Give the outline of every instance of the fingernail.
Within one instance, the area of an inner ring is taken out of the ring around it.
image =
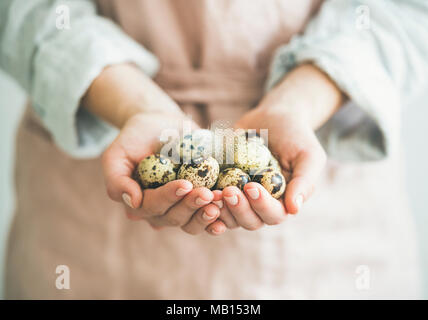
[[[219,201],[214,201],[212,202],[220,208],[220,209],[223,208],[223,201],[221,200],[217,200]]]
[[[122,198],[125,204],[129,206],[130,208],[135,209],[133,205],[132,204],[130,195],[126,193],[123,193],[122,196]]]
[[[223,233],[224,231],[220,229],[216,228],[213,228],[211,231],[213,234],[218,235]]]
[[[205,210],[202,215],[202,218],[205,220],[211,220],[215,217],[210,215],[209,215]]]
[[[251,188],[246,190],[251,199],[255,200],[259,198],[259,190],[256,188]]]
[[[303,195],[299,194],[301,195],[299,195],[295,198],[295,202],[297,206],[297,207],[299,211],[303,203]]]
[[[176,195],[177,196],[183,196],[190,192],[192,190],[190,189],[179,188],[178,190],[177,188]]]
[[[197,199],[196,197],[195,203],[198,205],[205,205],[209,203],[209,201],[204,200],[199,197]]]
[[[238,203],[238,197],[235,195],[228,197],[224,196],[224,198],[229,204],[233,205],[237,205]]]

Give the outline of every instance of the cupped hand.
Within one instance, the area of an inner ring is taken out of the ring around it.
[[[317,179],[326,163],[326,156],[324,151],[317,139],[313,130],[304,118],[295,113],[287,112],[281,112],[277,109],[273,110],[266,108],[256,108],[244,115],[237,123],[236,127],[247,129],[268,129],[268,139],[269,148],[280,163],[287,182],[286,192],[283,199],[275,200],[260,184],[253,182],[246,184],[243,192],[234,186],[223,189],[223,198],[227,205],[227,209],[233,216],[239,225],[249,230],[259,229],[264,224],[273,225],[281,223],[285,218],[287,213],[295,214],[299,211],[302,205],[313,193]]]
[[[326,155],[314,132],[333,116],[347,98],[340,89],[323,71],[313,64],[308,63],[299,65],[292,70],[263,98],[258,106],[246,114],[237,122],[236,127],[247,129],[268,129],[269,148],[280,162],[287,184],[284,198],[280,200],[273,199],[262,186],[256,183],[248,183],[244,188],[244,193],[236,188],[226,188],[223,192],[223,196],[227,205],[227,209],[234,217],[237,222],[245,228],[253,230],[261,227],[263,223],[270,224],[281,223],[287,213],[295,214],[301,209],[302,205],[311,195],[314,190],[317,179],[321,173],[326,162]],[[210,227],[220,223],[216,221]]]
[[[175,180],[155,189],[148,189],[142,190],[139,185],[132,177],[135,168],[142,159],[159,149],[159,137],[164,129],[175,129],[180,130],[185,119],[175,116],[168,116],[164,114],[148,113],[142,113],[131,117],[123,127],[118,136],[104,153],[102,159],[102,163],[106,186],[108,195],[112,200],[126,204],[125,208],[127,217],[133,220],[145,220],[156,229],[165,226],[180,226],[186,233],[197,234],[202,232],[221,215],[218,206],[211,203],[214,199],[214,193],[206,188],[194,188],[190,182],[185,180]],[[209,228],[211,234],[222,233],[225,229],[221,227]]]

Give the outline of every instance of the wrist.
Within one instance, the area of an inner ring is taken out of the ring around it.
[[[118,105],[116,110],[117,118],[115,121],[115,125],[120,129],[130,120],[135,119],[139,119],[146,118],[152,116],[160,117],[165,116],[166,118],[172,116],[177,119],[185,119],[186,116],[179,107],[177,110],[173,109],[164,108],[164,105],[159,104],[157,107],[148,105],[147,104],[123,101],[120,105]]]
[[[265,96],[258,107],[270,113],[280,114],[290,116],[294,119],[307,124],[313,129],[317,129],[329,119],[340,107],[344,101],[344,97],[341,91],[327,75],[315,66],[309,64],[305,64],[297,67],[284,77],[284,79]]]
[[[133,65],[129,64],[123,64],[106,67],[93,82],[82,100],[82,105],[91,112],[117,127],[122,128],[129,118],[140,113],[162,112],[176,115],[181,113],[181,110],[173,100],[147,76],[139,69]]]

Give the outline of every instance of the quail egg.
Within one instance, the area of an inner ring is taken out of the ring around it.
[[[230,129],[226,129],[219,131],[215,131],[214,138],[214,155],[213,155],[220,165],[221,170],[231,167],[234,165],[234,161],[235,147],[238,143],[238,141],[244,142],[246,137],[235,134],[234,130]]]
[[[273,169],[280,171],[281,173],[281,167],[278,160],[272,155],[271,154],[271,158],[268,164],[268,167],[275,168]]]
[[[139,163],[138,167],[138,171],[141,184],[143,188],[156,188],[165,184],[168,182],[175,180],[176,176],[174,169],[174,164],[167,158],[158,154],[154,154],[156,155],[151,155],[145,158]]]
[[[138,166],[136,166],[132,172],[131,176],[133,180],[134,180],[139,184],[141,188],[143,188],[140,177],[138,169]]]
[[[192,159],[195,159],[201,157],[207,158],[207,157],[211,156],[213,141],[213,135],[211,131],[206,129],[195,130],[192,134],[188,134],[178,141],[177,146],[176,145],[177,152],[180,156],[183,163],[190,163]]]
[[[215,145],[214,150],[216,151],[215,156],[220,165],[221,170],[231,167],[236,167],[240,168],[248,173],[252,172],[253,173],[261,168],[267,167],[269,160],[266,158],[270,157],[270,151],[263,143],[263,139],[254,132],[247,131],[242,129],[236,130],[225,130],[219,135],[216,134],[214,138]]]
[[[178,173],[179,170],[181,166],[181,163],[176,164],[174,163],[173,162],[173,167],[175,172]]]
[[[269,162],[271,158],[271,154],[269,150],[266,146],[255,141],[251,140],[245,143],[238,144],[235,149],[235,153],[234,158],[235,162],[235,166],[243,170],[251,175],[263,168],[268,167]]]
[[[260,183],[275,199],[279,199],[283,194],[285,190],[286,184],[285,178],[280,171],[270,167],[259,171],[253,176],[253,181]]]
[[[253,130],[246,130],[244,134],[247,141],[253,141],[262,144],[264,144],[264,140],[260,135],[260,134]]]
[[[178,172],[178,179],[185,179],[189,181],[193,184],[194,188],[201,187],[212,188],[216,184],[219,174],[219,164],[214,158],[210,157],[205,158],[200,156],[199,158],[193,159],[191,163],[187,164],[187,163],[182,164]]]
[[[222,190],[227,187],[230,186],[236,186],[242,190],[243,188],[246,183],[250,182],[250,178],[248,174],[238,168],[227,168],[220,172],[218,179],[216,187],[217,189]]]

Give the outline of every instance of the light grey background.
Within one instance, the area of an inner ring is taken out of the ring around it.
[[[413,210],[416,217],[420,239],[422,256],[422,265],[425,277],[425,297],[428,297],[428,142],[428,127],[427,123],[428,115],[428,103],[424,101],[407,108],[403,113],[403,139],[405,150],[407,177],[407,183],[410,201]],[[13,155],[15,130],[25,102],[25,97],[18,87],[0,72],[0,192],[0,274],[3,274],[3,260],[9,224],[12,217],[14,203],[13,192]],[[3,287],[3,276],[0,280],[0,288]]]

